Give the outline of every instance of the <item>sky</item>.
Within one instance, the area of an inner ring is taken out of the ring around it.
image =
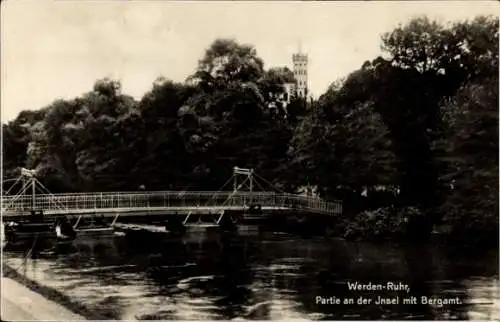
[[[71,99],[91,90],[96,80],[106,77],[121,80],[123,92],[138,99],[152,88],[153,82],[159,75],[180,83],[192,74],[207,48],[216,38],[233,38],[241,43],[254,45],[266,68],[278,66],[292,67],[291,55],[298,50],[299,44],[309,56],[309,89],[315,97],[321,95],[332,82],[359,68],[364,61],[373,59],[380,54],[380,35],[419,15],[425,15],[443,22],[468,19],[481,14],[499,14],[498,3],[494,1],[427,2],[421,1],[399,2],[392,1],[320,2],[251,1],[247,2],[199,1],[133,1],[12,0],[2,1],[1,20],[1,108],[2,123],[14,119],[20,111],[43,108],[58,98]]]

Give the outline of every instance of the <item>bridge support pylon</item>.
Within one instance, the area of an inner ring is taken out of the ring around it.
[[[249,183],[249,187],[250,197],[249,204],[251,205],[253,200],[252,197],[253,190],[254,186],[254,169],[240,168],[235,166],[233,169],[233,192],[236,193],[247,180]],[[246,178],[240,186],[238,186],[238,176],[242,176]]]

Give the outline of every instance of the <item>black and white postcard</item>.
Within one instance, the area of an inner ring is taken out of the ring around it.
[[[499,244],[499,148],[498,144],[499,84],[499,9],[497,1],[140,1],[12,0],[1,3],[1,270],[1,321],[147,320],[234,321],[259,320],[304,321],[328,320],[500,320]]]

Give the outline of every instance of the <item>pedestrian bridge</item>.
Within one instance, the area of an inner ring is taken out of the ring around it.
[[[239,212],[245,212],[253,206],[258,206],[264,212],[289,211],[313,214],[332,215],[338,215],[342,213],[342,205],[340,201],[326,201],[320,198],[293,194],[282,192],[269,192],[262,186],[274,187],[270,182],[256,174],[253,169],[246,169],[234,167],[233,174],[219,191],[162,191],[75,193],[52,194],[36,179],[36,170],[21,169],[21,176],[16,179],[10,179],[16,181],[2,197],[1,202],[2,215],[7,217],[23,215],[33,209],[42,210],[46,214],[57,214],[85,216],[86,214],[93,215],[139,214],[143,215],[158,214],[200,214],[222,214],[226,211],[235,210]],[[232,191],[225,188],[230,182],[234,183]],[[21,189],[15,194],[9,194],[16,186]],[[255,187],[261,189],[256,192]],[[238,180],[243,176],[243,181]],[[31,190],[31,194],[26,193]],[[37,194],[37,190],[42,194]]]
[[[260,205],[264,211],[287,210],[314,214],[337,215],[342,214],[342,205],[340,201],[329,202],[316,197],[310,197],[286,193],[266,192],[229,192],[221,191],[217,192],[201,191],[153,191],[149,192],[113,192],[91,193],[42,194],[32,195],[2,196],[2,215],[7,216],[23,215],[33,209],[41,209],[47,214],[77,214],[132,213],[137,212],[152,213],[157,212],[216,213],[226,210],[247,210],[252,205]]]

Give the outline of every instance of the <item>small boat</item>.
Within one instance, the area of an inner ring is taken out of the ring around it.
[[[6,222],[4,228],[5,240],[8,245],[19,244],[33,244],[39,240],[42,241],[52,240],[63,243],[70,242],[76,238],[76,233],[69,221],[65,216],[51,217],[46,217],[41,210],[31,210],[29,215],[21,216],[14,221]]]

